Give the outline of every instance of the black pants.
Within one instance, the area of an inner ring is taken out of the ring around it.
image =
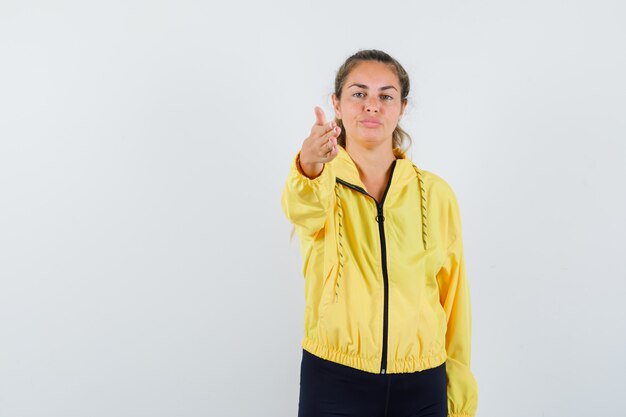
[[[301,365],[299,406],[298,417],[441,417],[447,417],[447,382],[445,362],[437,367],[413,373],[387,374],[376,374],[363,371],[320,358],[303,349],[303,355]]]

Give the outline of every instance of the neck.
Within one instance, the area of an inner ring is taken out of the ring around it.
[[[366,178],[375,177],[386,174],[393,162],[396,158],[393,152],[391,140],[381,143],[369,146],[364,146],[355,141],[347,140],[345,149],[357,166],[360,174]]]

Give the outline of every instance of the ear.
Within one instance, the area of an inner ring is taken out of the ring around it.
[[[333,93],[331,97],[335,114],[335,115],[337,119],[342,119],[340,107],[340,102],[335,93]]]
[[[406,99],[402,104],[401,108],[400,117],[400,118],[404,115],[406,107],[408,103],[408,102]]]

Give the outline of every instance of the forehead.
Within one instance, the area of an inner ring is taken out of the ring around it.
[[[349,86],[353,83],[365,84],[373,87],[391,85],[396,86],[399,90],[399,80],[392,67],[388,64],[376,61],[366,61],[358,64],[351,70],[346,79],[345,86]]]

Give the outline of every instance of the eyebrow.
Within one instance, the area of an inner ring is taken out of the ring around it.
[[[367,90],[368,88],[369,87],[363,84],[355,83],[351,85],[348,88],[356,86],[357,87],[362,88]],[[393,88],[394,89],[398,92],[397,88],[391,85],[389,85],[387,86],[382,87],[378,90],[380,91]]]

